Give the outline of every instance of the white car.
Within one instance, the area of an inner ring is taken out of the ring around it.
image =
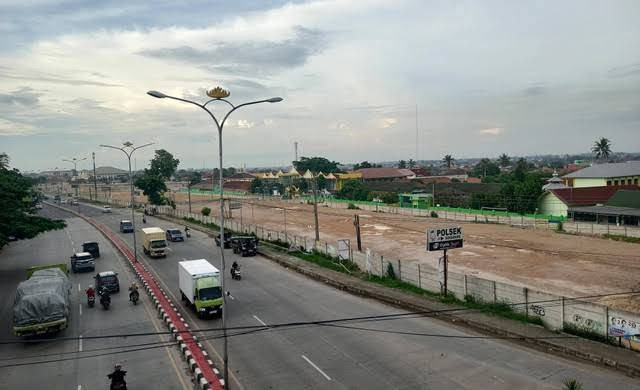
[[[104,206],[103,207],[102,212],[105,213],[112,213],[112,211],[110,207],[111,206],[106,205]]]
[[[35,206],[36,209],[43,209],[43,205],[41,203],[37,203]]]

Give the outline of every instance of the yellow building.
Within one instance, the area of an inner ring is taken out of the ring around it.
[[[362,173],[358,172],[349,172],[347,173],[337,173],[335,174],[336,180],[336,188],[335,186],[336,191],[337,191],[341,190],[344,185],[344,183],[351,180],[355,180],[362,181],[363,177]]]
[[[567,186],[576,188],[593,187],[630,185],[640,186],[640,161],[629,161],[622,163],[611,163],[597,164],[568,174],[563,177]]]

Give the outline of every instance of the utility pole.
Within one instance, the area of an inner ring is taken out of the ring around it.
[[[316,245],[319,240],[320,240],[319,231],[318,213],[317,204],[317,176],[314,176],[313,183],[314,206],[314,211],[315,233],[315,239]]]
[[[443,259],[444,265],[443,263],[444,271],[444,289],[443,294],[446,298],[447,294],[448,288],[447,289],[448,272],[448,264],[447,249],[444,249],[444,254]]]
[[[97,181],[96,169],[95,160],[95,152],[92,152],[93,165],[94,181],[94,192],[96,195],[96,200],[98,200]]]
[[[296,140],[294,143],[294,152],[295,160],[293,161],[298,161],[298,143]]]
[[[188,184],[188,195],[189,209],[189,213],[192,213],[191,202],[191,182],[189,179]]]
[[[286,207],[287,206],[283,207],[284,215],[284,228],[285,238],[285,242],[288,242],[287,231],[287,226],[286,211]]]
[[[355,228],[357,241],[357,245],[358,251],[362,251],[361,240],[360,227],[359,220],[359,216],[360,215],[356,214],[354,216],[354,223],[353,221]]]

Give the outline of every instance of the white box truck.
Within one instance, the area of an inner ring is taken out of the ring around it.
[[[212,265],[205,259],[198,259],[178,262],[179,284],[182,300],[195,310],[199,317],[204,317],[208,315],[221,315],[223,302],[220,280],[220,273],[218,269]]]
[[[157,227],[141,228],[143,237],[143,249],[144,253],[152,257],[166,257],[167,253],[167,244],[165,238],[165,232],[161,228]]]

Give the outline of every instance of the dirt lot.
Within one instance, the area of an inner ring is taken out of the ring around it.
[[[610,293],[640,289],[640,245],[590,237],[564,234],[548,231],[525,229],[494,224],[458,223],[463,226],[465,237],[465,248],[449,251],[451,269],[480,277],[524,286],[537,290],[570,297]],[[359,213],[363,245],[388,258],[406,261],[419,261],[436,268],[439,252],[425,252],[425,231],[427,227],[451,224],[444,219],[420,218],[357,210],[335,209],[319,206],[320,235],[322,240],[335,243],[337,239],[350,238],[355,244],[354,214]],[[284,208],[286,208],[287,232],[314,238],[312,205],[253,200],[244,202],[242,213],[242,222],[255,224],[276,230],[284,230]],[[640,296],[627,297],[609,297],[600,301],[611,306],[640,313]],[[197,212],[206,205],[213,210],[213,215],[218,215],[219,204],[205,197],[192,196],[192,210]],[[186,194],[178,194],[175,199],[180,209],[188,210]],[[234,220],[240,221],[240,210],[234,210]]]

